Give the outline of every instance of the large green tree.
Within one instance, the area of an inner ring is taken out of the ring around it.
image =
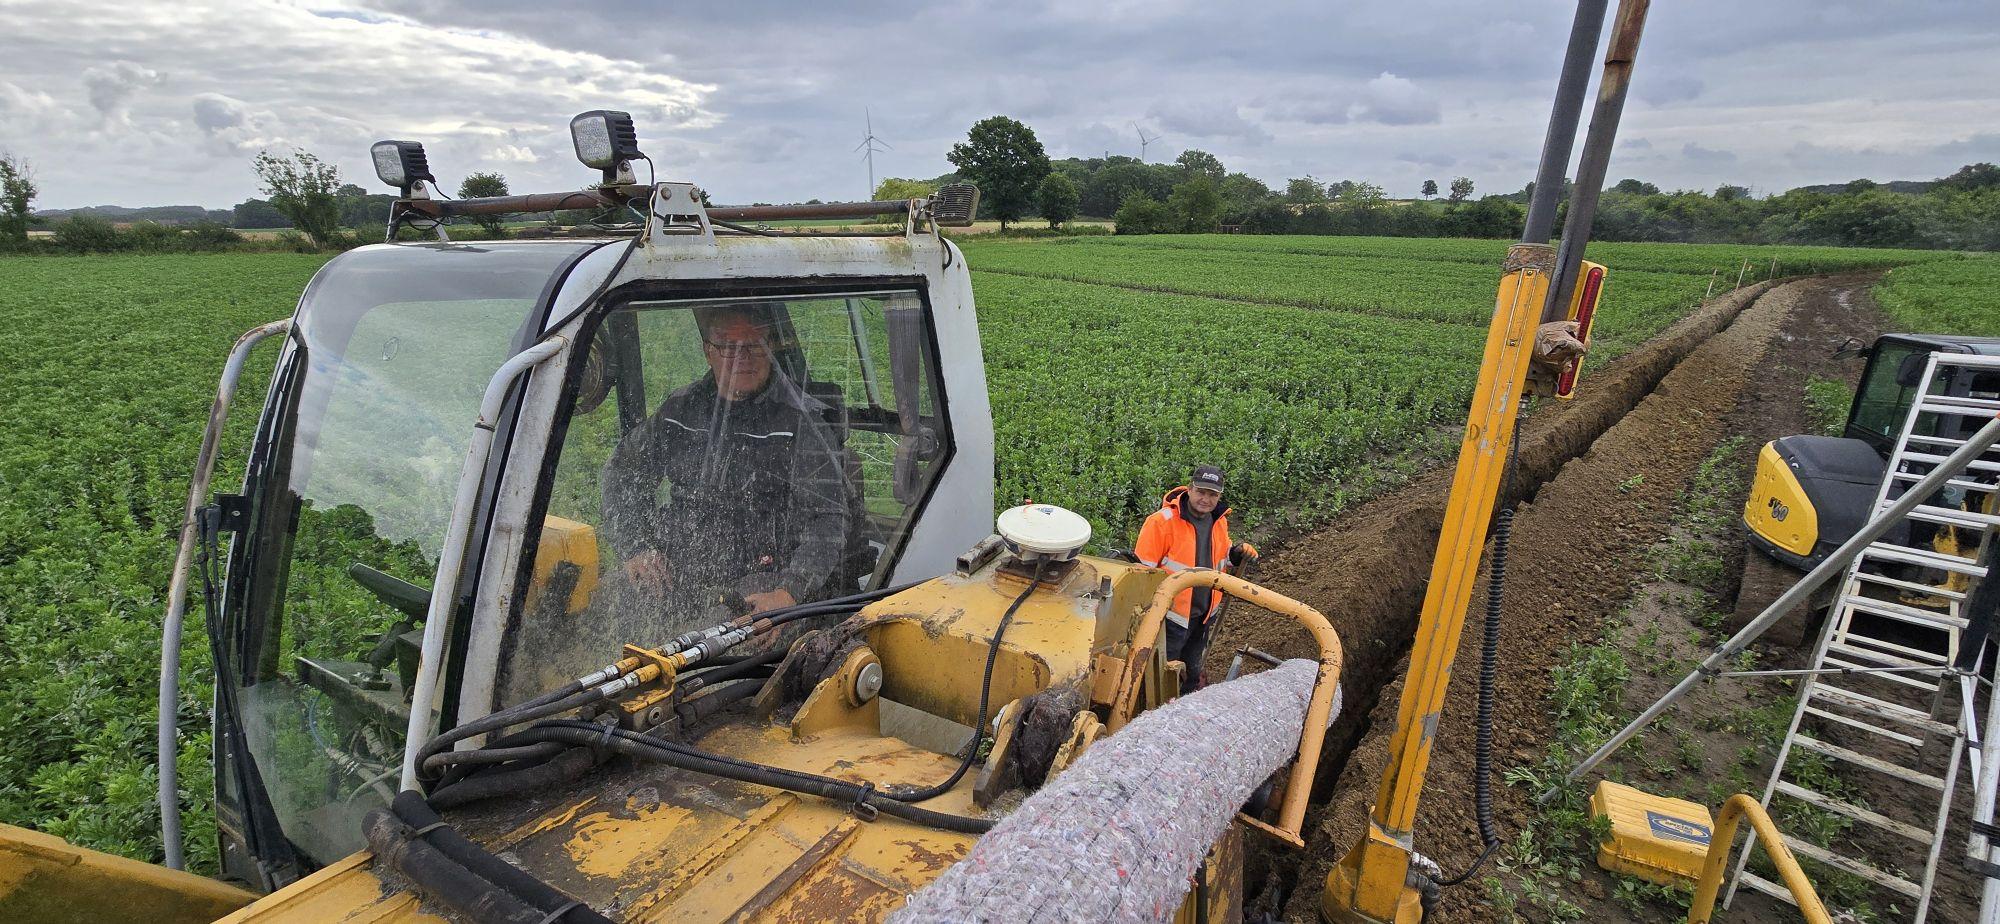
[[[1174,162],[1190,175],[1203,176],[1216,183],[1220,183],[1227,174],[1223,164],[1216,156],[1198,149],[1185,150]]]
[[[496,172],[476,172],[467,176],[461,183],[457,195],[462,198],[480,198],[505,196],[509,194],[509,186],[504,176]],[[504,237],[507,215],[503,214],[477,216],[476,223],[492,238]]]
[[[1076,217],[1080,197],[1076,186],[1062,173],[1051,172],[1038,186],[1036,196],[1039,213],[1047,222],[1050,228],[1054,229]]]
[[[1474,190],[1474,182],[1469,178],[1461,176],[1453,179],[1450,183],[1448,201],[1452,203],[1461,203],[1467,200],[1472,194]]]
[[[1177,230],[1187,233],[1205,233],[1215,231],[1224,205],[1215,183],[1204,176],[1198,175],[1175,187],[1167,203]]]
[[[885,178],[876,188],[873,193],[873,198],[878,201],[902,200],[929,197],[939,188],[939,184],[933,181],[898,178]]]
[[[25,242],[32,215],[32,202],[39,192],[32,179],[32,170],[25,161],[11,154],[0,154],[0,239],[16,242]]]
[[[1326,201],[1326,190],[1317,179],[1309,175],[1304,177],[1288,179],[1286,186],[1285,195],[1286,201],[1296,204],[1308,204]]]
[[[339,191],[341,186],[338,167],[302,150],[295,150],[292,154],[281,157],[267,151],[259,152],[252,165],[272,206],[317,247],[324,248],[337,241],[340,232],[341,202]]]
[[[982,199],[1005,230],[1009,222],[1018,220],[1027,214],[1039,184],[1051,172],[1051,164],[1042,145],[1028,126],[1009,117],[995,116],[980,121],[970,129],[967,141],[953,146],[947,157],[963,177],[980,187]]]

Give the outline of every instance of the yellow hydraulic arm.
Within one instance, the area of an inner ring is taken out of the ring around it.
[[[1416,890],[1405,888],[1416,811],[1448,681],[1516,423],[1538,327],[1556,261],[1555,249],[1547,244],[1518,243],[1509,252],[1451,491],[1390,747],[1391,755],[1363,838],[1328,875],[1321,911],[1330,921],[1411,924],[1421,919]]]

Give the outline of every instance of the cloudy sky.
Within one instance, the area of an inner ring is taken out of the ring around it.
[[[868,189],[859,153],[865,109],[890,150],[875,156],[878,176],[932,177],[950,169],[943,155],[977,118],[1005,113],[1031,124],[1053,156],[1140,153],[1134,124],[1159,135],[1149,160],[1197,147],[1277,186],[1290,176],[1369,179],[1407,197],[1427,178],[1472,177],[1482,193],[1518,189],[1531,175],[1573,6],[1559,1],[1492,4],[1470,0],[980,2],[947,0],[554,3],[547,0],[119,0],[0,0],[0,148],[30,161],[42,191],[39,206],[198,204],[224,208],[256,192],[248,161],[260,149],[305,148],[336,161],[350,179],[376,189],[365,151],[378,138],[421,139],[447,192],[469,171],[499,170],[520,190],[576,188],[595,176],[574,161],[565,129],[569,115],[598,107],[630,110],[663,178],[694,180],[723,203],[861,197]],[[1654,4],[1612,173],[1690,189],[1733,183],[1769,193],[1808,183],[1941,176],[1970,161],[2000,161],[2000,3],[1984,0],[1664,0]]]

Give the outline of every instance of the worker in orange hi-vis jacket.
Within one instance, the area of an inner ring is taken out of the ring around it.
[[[1225,476],[1217,466],[1205,465],[1195,468],[1187,485],[1172,488],[1163,498],[1162,508],[1145,520],[1133,552],[1142,564],[1175,572],[1195,568],[1221,569],[1256,558],[1255,548],[1247,543],[1232,548],[1227,527],[1228,507],[1222,503]],[[1183,590],[1173,601],[1165,627],[1165,656],[1184,663],[1182,694],[1201,687],[1201,665],[1210,626],[1219,610],[1220,595],[1207,587]]]

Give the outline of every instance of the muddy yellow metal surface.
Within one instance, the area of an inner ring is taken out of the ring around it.
[[[929,828],[883,815],[864,821],[843,803],[651,764],[617,759],[565,789],[481,803],[447,816],[467,836],[615,920],[635,922],[795,922],[882,919],[968,852],[976,837]],[[924,787],[948,778],[976,713],[987,644],[1006,607],[1027,585],[1027,577],[989,567],[971,575],[948,575],[869,606],[854,624],[882,672],[880,694],[864,698],[851,694],[852,670],[834,671],[797,706],[764,719],[746,713],[693,735],[689,743],[707,751],[857,782]],[[992,711],[1060,681],[1088,688],[1095,657],[1118,650],[1163,573],[1086,559],[1027,599],[1007,628],[993,674]],[[449,915],[378,878],[370,855],[362,852],[241,910],[231,923],[448,921]],[[1240,835],[1231,830],[1207,890],[1211,911],[1240,907]],[[931,810],[991,818],[1013,803],[1002,798],[991,812],[974,803],[975,774],[968,774],[955,788],[920,805]],[[936,741],[892,723],[891,713],[923,718]]]
[[[189,873],[69,845],[58,837],[0,823],[0,921],[54,924],[138,920],[154,924],[206,924],[243,906],[256,897],[251,893]]]
[[[1700,875],[1714,827],[1713,817],[1706,806],[1683,800],[1657,796],[1610,781],[1600,781],[1591,799],[1593,817],[1608,820],[1609,836],[1599,845],[1598,864],[1607,870],[1641,878],[1661,885],[1693,884]]]
[[[1810,556],[1818,537],[1817,512],[1797,478],[1775,448],[1775,443],[1766,443],[1760,451],[1752,488],[1744,507],[1743,516],[1746,526],[1777,547],[1799,556]]]

